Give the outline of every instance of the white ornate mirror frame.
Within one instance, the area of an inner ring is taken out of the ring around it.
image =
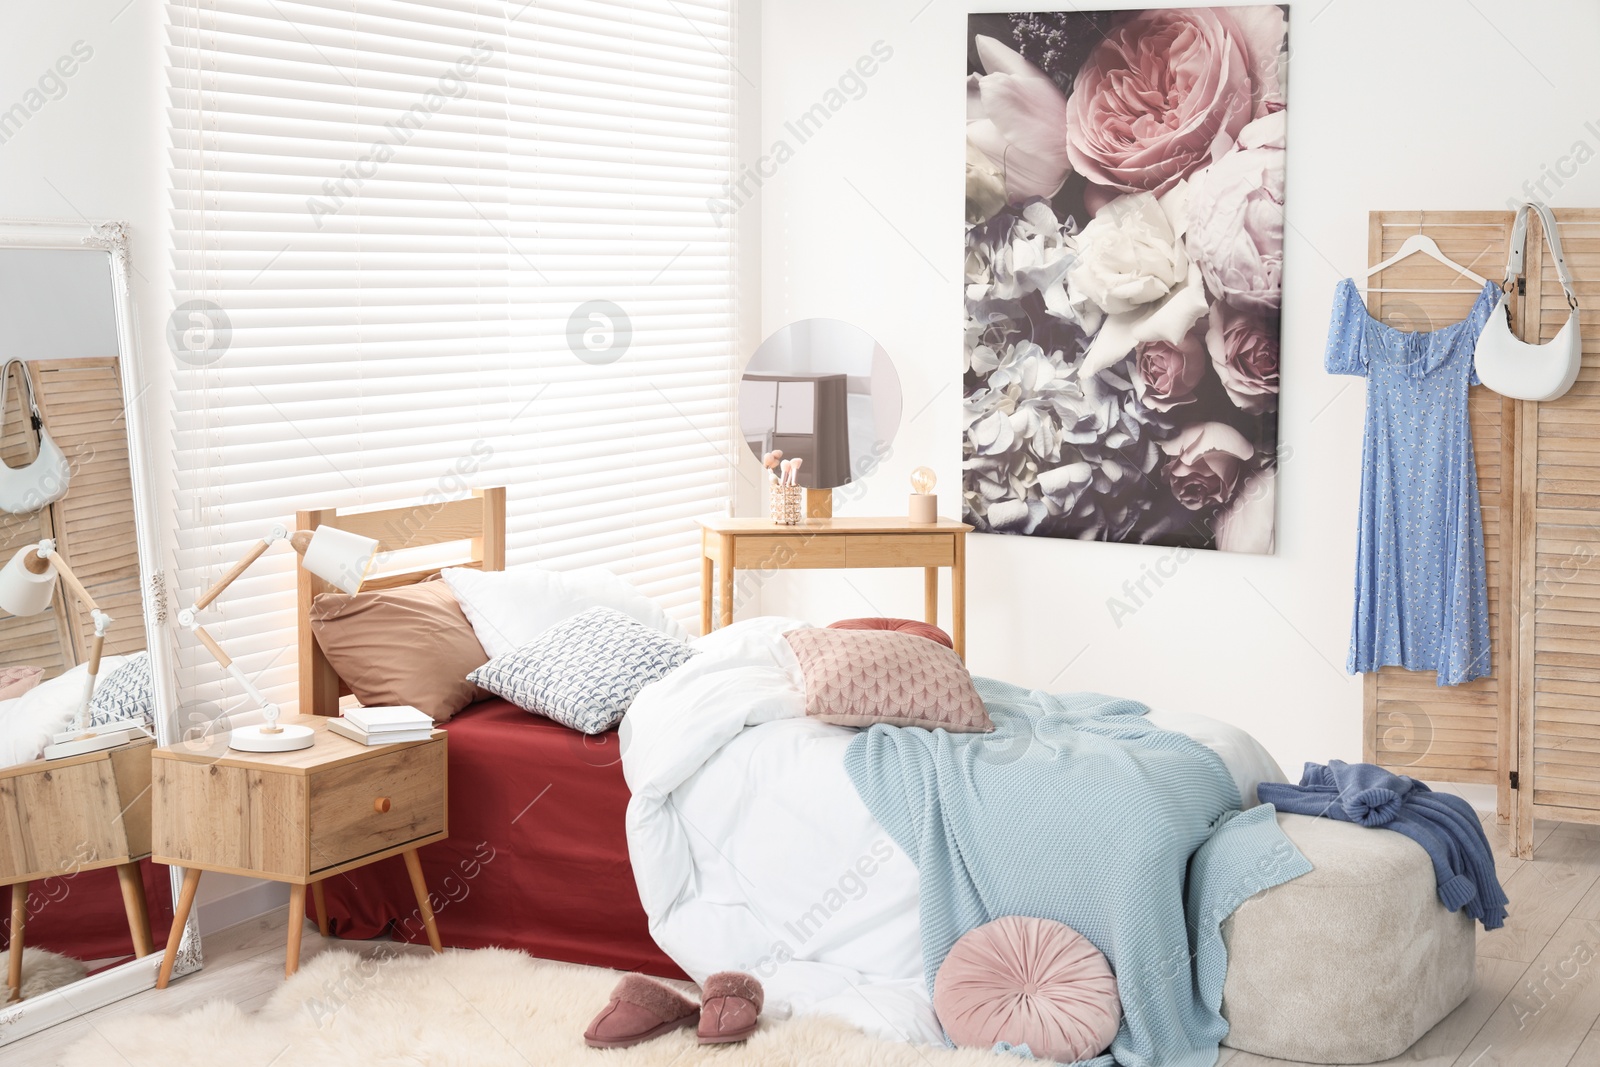
[[[0,248],[17,249],[104,250],[109,257],[124,402],[143,599],[143,613],[155,692],[157,743],[166,744],[176,740],[175,701],[172,651],[162,580],[161,538],[151,473],[148,426],[144,410],[148,384],[141,362],[129,282],[131,267],[127,226],[119,221],[0,219]],[[78,982],[13,1004],[0,1006],[0,1046],[155,986],[162,953],[156,952],[97,973]],[[192,972],[202,966],[198,921],[191,915],[181,940],[174,976]],[[175,868],[170,871],[170,889],[175,900],[184,872]]]

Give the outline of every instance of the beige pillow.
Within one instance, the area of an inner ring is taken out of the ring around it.
[[[354,594],[328,593],[316,596],[310,615],[313,634],[331,665],[363,705],[413,705],[440,723],[487,694],[465,677],[489,660],[449,587],[443,581],[430,581],[407,587]]]
[[[988,732],[995,729],[966,669],[954,651],[926,638],[905,632],[808,628],[790,632],[785,636],[798,658],[805,678],[807,716],[842,726],[868,726],[875,723],[943,729],[953,733]]]

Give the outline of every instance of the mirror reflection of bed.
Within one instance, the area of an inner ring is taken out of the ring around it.
[[[88,607],[58,578],[47,607],[31,615],[0,614],[0,896],[4,904],[7,986],[0,1000],[26,1000],[162,946],[171,910],[167,871],[139,858],[149,851],[149,739],[137,739],[110,751],[44,761],[43,748],[63,726],[73,726],[82,698],[94,631]],[[93,716],[143,667],[148,680],[148,659],[118,324],[108,251],[0,247],[0,363],[4,368],[4,403],[0,407],[0,477],[17,486],[40,457],[42,429],[66,457],[66,492],[50,477],[15,510],[0,510],[0,566],[46,541],[111,621],[106,633]],[[145,713],[153,723],[153,697],[145,697]]]

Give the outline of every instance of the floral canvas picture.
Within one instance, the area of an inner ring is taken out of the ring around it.
[[[965,519],[984,532],[1267,553],[1274,545],[1286,121],[1287,13],[1280,5],[1246,7],[970,15],[968,24],[963,483]]]

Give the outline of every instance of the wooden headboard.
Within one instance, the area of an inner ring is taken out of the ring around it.
[[[296,529],[310,531],[322,526],[330,526],[379,540],[380,560],[392,553],[456,542],[470,543],[468,555],[443,565],[497,571],[505,569],[506,488],[502,487],[474,491],[472,497],[448,502],[416,503],[377,510],[344,511],[337,509],[297,511]],[[310,612],[315,597],[334,588],[302,567],[297,567],[297,621],[299,676],[299,713],[338,716],[340,698],[350,691],[325,658],[311,631]],[[410,586],[438,574],[442,566],[436,563],[422,569],[387,573],[368,579],[362,591]]]

